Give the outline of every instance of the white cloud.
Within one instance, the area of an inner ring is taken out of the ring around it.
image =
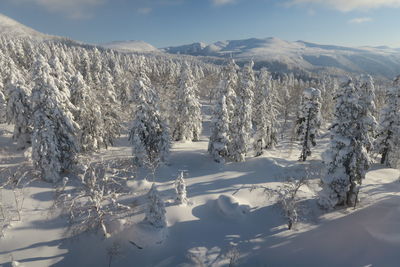
[[[349,23],[356,24],[360,24],[372,21],[372,18],[368,17],[357,17],[359,18],[354,18],[350,20],[349,19]]]
[[[338,10],[345,12],[356,10],[365,10],[384,7],[393,7],[395,8],[400,7],[400,0],[290,0],[289,4],[315,4],[326,5]]]
[[[13,3],[17,3],[21,4],[32,3],[37,5],[43,7],[52,12],[62,13],[66,15],[70,18],[76,19],[89,18],[92,14],[91,12],[94,7],[103,4],[108,0],[13,0]]]
[[[219,6],[233,3],[236,1],[234,0],[212,0],[213,4],[217,6]]]

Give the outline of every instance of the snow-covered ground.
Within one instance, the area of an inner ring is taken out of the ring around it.
[[[108,222],[107,227],[112,236],[106,239],[102,233],[86,233],[66,239],[67,220],[55,210],[50,212],[55,192],[52,184],[40,181],[33,181],[21,191],[17,191],[19,203],[22,207],[20,221],[12,191],[1,189],[1,197],[13,219],[0,242],[0,264],[26,266],[217,266],[398,266],[400,243],[399,223],[400,219],[399,197],[400,193],[399,171],[375,165],[368,173],[360,193],[361,203],[355,208],[342,209],[326,213],[320,210],[316,203],[318,180],[324,171],[320,156],[329,142],[325,134],[319,139],[311,157],[304,163],[297,161],[301,151],[295,143],[283,142],[274,149],[257,158],[249,157],[245,163],[218,164],[211,159],[207,152],[208,134],[206,117],[204,134],[198,143],[174,143],[169,163],[160,167],[155,174],[155,181],[166,205],[168,226],[164,229],[157,230],[143,222],[144,216],[144,194],[150,189],[152,177],[143,170],[139,170],[136,178],[126,183],[132,191],[133,217]],[[279,204],[277,192],[289,178],[299,179],[308,176],[309,184],[300,188],[298,205],[299,221],[292,230],[288,230],[287,221]],[[23,152],[17,151],[12,142],[10,128],[3,125],[0,140],[0,168],[11,168],[29,164]],[[126,135],[122,136],[113,148],[96,153],[92,158],[105,161],[117,158],[130,158],[131,152]],[[189,205],[175,205],[174,181],[180,170],[188,170],[186,179]],[[146,175],[150,181],[143,180]]]

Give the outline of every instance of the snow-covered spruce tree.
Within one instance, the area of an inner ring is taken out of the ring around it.
[[[145,217],[144,221],[147,222],[153,226],[157,228],[163,228],[167,225],[166,218],[165,214],[166,214],[165,206],[163,201],[160,196],[155,184],[153,183],[152,187],[151,188],[147,194],[147,201],[148,199],[147,208],[145,213]]]
[[[7,102],[4,94],[0,91],[0,123],[4,123],[6,122],[6,118]]]
[[[360,106],[360,96],[355,87],[352,80],[350,78],[337,93],[336,98],[336,103],[333,123],[331,127],[331,141],[329,150],[324,153],[324,160],[327,165],[327,172],[322,181],[323,190],[320,193],[319,204],[324,208],[329,209],[339,205],[345,205],[352,206],[356,204],[359,189],[357,185],[361,185],[371,161],[366,148],[373,145],[369,143],[367,135],[368,125],[365,123],[371,120],[365,112],[365,107]]]
[[[30,98],[31,92],[29,88],[24,84],[22,77],[13,72],[10,76],[8,84],[6,86],[6,97],[7,101],[6,114],[6,118],[7,122],[14,125],[14,129],[13,138],[16,142],[19,149],[23,149],[31,145],[32,121],[31,122],[32,115],[32,111]]]
[[[376,150],[381,156],[381,163],[389,167],[397,167],[399,159],[400,136],[400,75],[394,81],[392,87],[387,88],[386,93],[386,102],[385,106],[381,109],[380,121],[377,133],[377,137],[375,141],[375,146]]]
[[[201,105],[197,96],[196,95],[196,85],[192,74],[189,66],[186,62],[182,67],[181,74],[179,81],[179,87],[176,96],[177,101],[176,106],[174,118],[175,118],[174,124],[173,139],[177,141],[183,141],[187,140],[194,141],[198,141],[201,133],[202,126],[201,109]]]
[[[221,90],[219,98],[214,109],[213,118],[211,124],[211,134],[208,147],[208,151],[212,156],[215,161],[219,162],[224,163],[229,156],[228,150],[229,140],[229,123],[230,123],[228,110],[227,108],[226,97]]]
[[[34,66],[35,84],[32,93],[33,123],[32,146],[32,158],[34,165],[40,172],[43,179],[50,182],[57,182],[60,178],[60,173],[69,169],[74,162],[78,148],[75,133],[80,128],[74,121],[70,109],[71,104],[67,98],[59,91],[53,78],[50,74],[50,67],[43,57],[39,56]]]
[[[365,141],[368,143],[367,150],[369,153],[373,149],[373,145],[377,127],[378,124],[375,118],[375,115],[377,112],[375,104],[375,92],[374,81],[370,75],[362,75],[357,82],[357,89],[359,92],[360,97],[359,104],[362,107],[364,115],[363,117],[366,121],[362,122],[365,128],[365,138],[369,140]]]
[[[222,93],[226,99],[226,109],[227,107],[229,121],[231,122],[234,116],[235,107],[237,99],[236,92],[238,88],[239,78],[238,71],[239,67],[238,67],[232,58],[228,63],[223,69],[221,73],[221,79],[219,87],[221,88]],[[230,131],[232,130],[230,126]]]
[[[90,151],[94,151],[106,146],[102,132],[105,131],[101,112],[98,101],[84,81],[83,77],[78,71],[75,76],[71,80],[71,102],[76,108],[75,115],[74,113],[75,121],[80,125],[80,129],[78,136],[80,146],[80,150],[85,152]]]
[[[133,151],[133,155],[137,164],[140,165],[147,164],[150,168],[157,166],[159,161],[166,161],[169,155],[170,143],[170,135],[168,126],[164,122],[158,110],[158,98],[151,85],[151,83],[145,72],[141,70],[137,81],[133,84],[133,89],[135,97],[136,106],[133,123],[129,135],[129,139],[132,145]]]
[[[278,123],[277,119],[278,113],[278,103],[276,93],[271,82],[271,76],[267,70],[262,68],[256,83],[253,107],[253,123],[255,127],[254,141],[253,146],[256,157],[262,155],[264,149],[273,147],[277,141],[277,127]]]
[[[321,117],[320,113],[321,105],[320,101],[321,99],[321,94],[320,90],[313,88],[308,88],[304,90],[302,98],[300,107],[298,113],[296,125],[298,138],[302,143],[302,151],[300,157],[300,161],[306,161],[307,157],[311,155],[311,147],[316,145],[315,139],[318,133],[319,129],[321,125]]]
[[[100,89],[98,99],[103,122],[102,124],[103,126],[102,137],[103,143],[106,148],[110,145],[113,145],[114,141],[120,134],[121,122],[120,113],[120,106],[117,100],[117,96],[113,83],[113,79],[108,70],[103,67],[101,74],[99,90]]]
[[[229,149],[231,159],[236,162],[241,162],[245,161],[245,157],[248,150],[248,146],[250,142],[250,137],[252,133],[252,112],[253,92],[255,84],[255,79],[253,69],[254,63],[250,62],[249,64],[246,64],[242,71],[240,79],[240,83],[237,90],[237,95],[233,119],[232,118],[231,141]]]
[[[179,204],[186,204],[188,200],[187,199],[186,184],[184,178],[184,173],[182,170],[176,179],[175,182],[176,201]]]
[[[224,163],[226,159],[230,158],[230,148],[232,126],[231,122],[233,118],[236,99],[236,91],[238,84],[238,75],[237,73],[238,67],[232,58],[227,65],[223,69],[220,74],[219,90],[216,104],[213,111],[213,118],[211,124],[211,134],[208,147],[208,151],[217,162]]]

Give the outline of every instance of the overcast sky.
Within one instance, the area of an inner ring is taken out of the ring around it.
[[[400,0],[223,0],[0,0],[0,12],[24,24],[44,33],[66,36],[76,40],[92,43],[101,43],[119,40],[142,40],[159,47],[184,44],[201,41],[208,43],[220,40],[230,40],[254,37],[258,38],[275,37],[290,41],[302,40],[319,43],[351,46],[374,45],[386,45],[400,48]]]

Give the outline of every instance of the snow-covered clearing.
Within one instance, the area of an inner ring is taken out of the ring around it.
[[[318,208],[315,198],[318,190],[318,182],[323,170],[320,154],[325,150],[328,138],[320,139],[311,157],[304,164],[297,161],[301,151],[297,145],[285,143],[259,157],[249,157],[245,163],[235,163],[219,164],[213,161],[207,152],[208,138],[207,126],[200,142],[174,143],[168,165],[160,166],[155,175],[155,181],[166,205],[168,226],[164,229],[158,230],[142,222],[144,217],[144,195],[151,186],[152,175],[147,175],[145,170],[139,170],[136,178],[127,182],[132,191],[133,218],[120,219],[107,223],[108,232],[112,233],[111,238],[105,238],[102,233],[86,233],[66,239],[67,220],[56,212],[50,212],[55,192],[52,184],[40,181],[34,181],[24,188],[20,197],[21,221],[17,217],[18,211],[11,190],[1,189],[2,199],[9,206],[4,209],[14,213],[13,219],[0,242],[0,264],[26,266],[330,266],[398,266],[398,253],[400,246],[399,222],[400,218],[399,200],[400,192],[399,171],[392,169],[385,169],[376,164],[368,173],[360,194],[362,202],[354,209],[343,209],[325,213]],[[300,179],[307,175],[310,182],[300,188],[298,208],[299,221],[292,230],[287,230],[287,220],[278,202],[278,192],[288,178]],[[4,129],[1,138],[1,168],[20,166],[27,161],[23,153],[15,150],[9,127]],[[130,158],[131,152],[126,136],[122,136],[114,147],[93,155],[93,159],[106,161],[118,158]],[[189,205],[176,205],[175,200],[174,181],[180,170],[187,170],[188,174],[186,178]],[[145,175],[149,181],[144,180]]]

